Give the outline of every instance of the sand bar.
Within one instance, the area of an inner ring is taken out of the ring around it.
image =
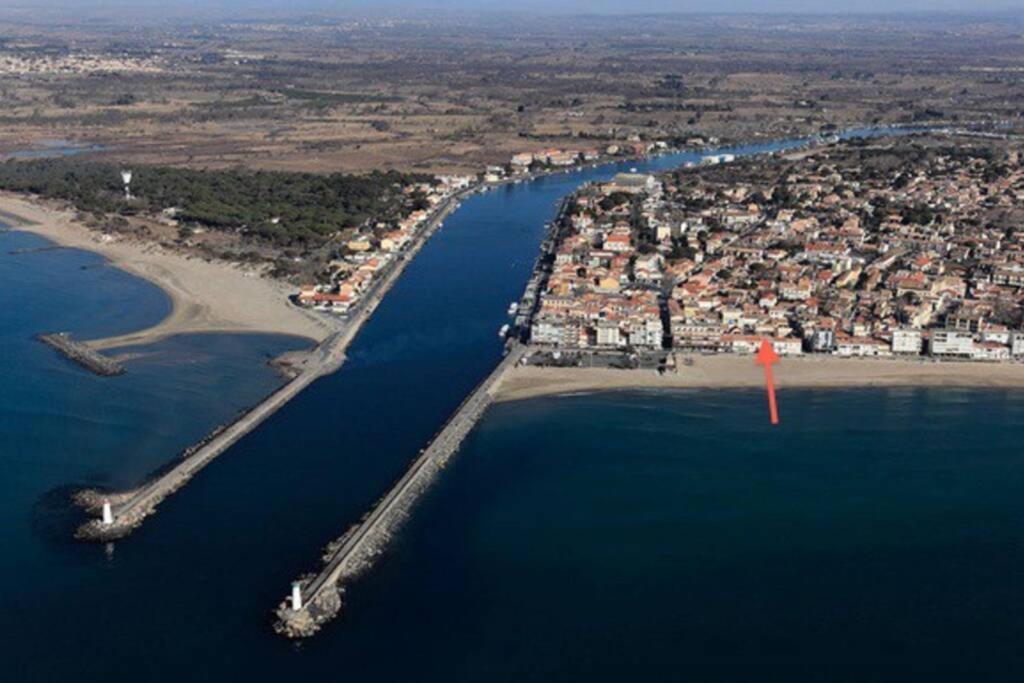
[[[815,387],[933,386],[1003,388],[1024,388],[1024,364],[1013,362],[941,362],[913,359],[851,359],[822,356],[809,356],[798,358],[784,358],[775,367],[774,374],[778,388]],[[657,374],[654,370],[630,370],[575,368],[518,367],[508,373],[496,391],[496,400],[503,401],[524,399],[548,395],[641,388],[747,388],[764,386],[763,370],[754,364],[753,356],[730,355],[694,356],[692,367],[680,363],[678,373]]]
[[[93,348],[104,349],[155,342],[173,335],[185,333],[226,333],[253,332],[287,334],[321,341],[334,329],[327,321],[290,303],[287,298],[292,289],[285,283],[262,277],[255,269],[221,262],[209,262],[179,254],[155,244],[99,233],[86,227],[76,220],[72,211],[52,207],[11,193],[0,193],[0,220],[17,229],[33,232],[61,245],[95,252],[107,258],[112,265],[145,279],[160,287],[170,296],[173,306],[171,314],[157,325],[128,334],[92,342]]]

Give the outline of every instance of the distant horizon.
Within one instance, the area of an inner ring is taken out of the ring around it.
[[[0,12],[31,12],[75,11],[79,18],[114,13],[152,13],[154,18],[180,16],[185,13],[238,17],[255,16],[369,16],[432,13],[469,16],[507,15],[528,16],[632,16],[669,15],[740,16],[745,15],[822,17],[831,16],[923,16],[930,15],[998,16],[1024,11],[1024,0],[865,0],[852,9],[849,4],[822,0],[784,0],[766,5],[755,0],[636,0],[627,7],[612,0],[521,0],[512,2],[497,0],[349,0],[342,2],[327,0],[171,0],[164,2],[157,0],[12,0]]]

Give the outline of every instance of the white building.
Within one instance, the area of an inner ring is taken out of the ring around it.
[[[757,335],[722,335],[722,347],[732,353],[747,354],[755,354],[759,352],[764,337]],[[787,356],[798,355],[802,353],[802,343],[800,339],[794,338],[771,338],[770,340],[773,350],[780,356]]]
[[[627,173],[618,173],[613,179],[611,185],[611,191],[616,192],[622,192],[631,194],[644,193],[653,193],[657,188],[659,183],[655,176],[649,174]]]
[[[1010,359],[1010,349],[1005,345],[994,342],[981,342],[974,345],[974,351],[972,356],[975,360],[992,361],[1001,361]]]
[[[934,355],[955,356],[972,357],[974,352],[974,343],[973,336],[970,332],[957,330],[933,330],[930,335],[929,342],[929,354]]]
[[[1017,356],[1024,355],[1024,332],[1018,332],[1016,331],[1011,333],[1009,343],[1010,347],[1010,351],[1013,356]]]
[[[599,346],[605,346],[616,347],[624,345],[624,341],[622,338],[618,322],[612,321],[601,321],[597,324],[596,335],[596,344]]]
[[[514,167],[525,168],[530,166],[534,160],[534,156],[532,153],[524,152],[522,153],[518,153],[512,156],[511,161],[511,165]]]
[[[893,331],[892,338],[891,349],[894,354],[904,353],[909,354],[920,354],[922,350],[922,335],[920,330],[914,329],[898,329]]]
[[[833,354],[838,356],[849,357],[875,357],[890,356],[892,352],[889,345],[880,340],[866,337],[844,337],[836,339]]]

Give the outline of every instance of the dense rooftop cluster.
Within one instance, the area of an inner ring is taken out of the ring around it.
[[[970,141],[926,137],[893,141],[881,145],[853,144],[823,148],[798,158],[716,163],[700,169],[685,168],[663,177],[621,175],[614,182],[582,189],[564,225],[551,274],[531,331],[533,342],[569,348],[655,348],[663,345],[683,350],[750,352],[763,337],[772,339],[778,353],[822,352],[850,356],[930,353],[996,361],[1023,354],[1024,235],[1015,229],[1024,218],[1024,171],[1017,148]],[[653,331],[663,323],[663,342]]]

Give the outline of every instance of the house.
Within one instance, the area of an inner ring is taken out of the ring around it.
[[[512,156],[511,161],[512,166],[519,169],[524,169],[530,166],[534,160],[534,154],[527,152],[521,152],[523,153],[518,153]]]
[[[372,247],[372,245],[369,238],[365,236],[360,236],[348,241],[346,245],[349,250],[355,252],[364,252],[369,251]]]
[[[623,253],[632,251],[632,246],[630,234],[614,233],[606,238],[603,245],[604,249],[612,252]]]
[[[971,357],[976,360],[991,361],[1001,361],[1010,359],[1010,348],[1004,345],[994,342],[987,342],[983,341],[975,344],[972,356]]]

